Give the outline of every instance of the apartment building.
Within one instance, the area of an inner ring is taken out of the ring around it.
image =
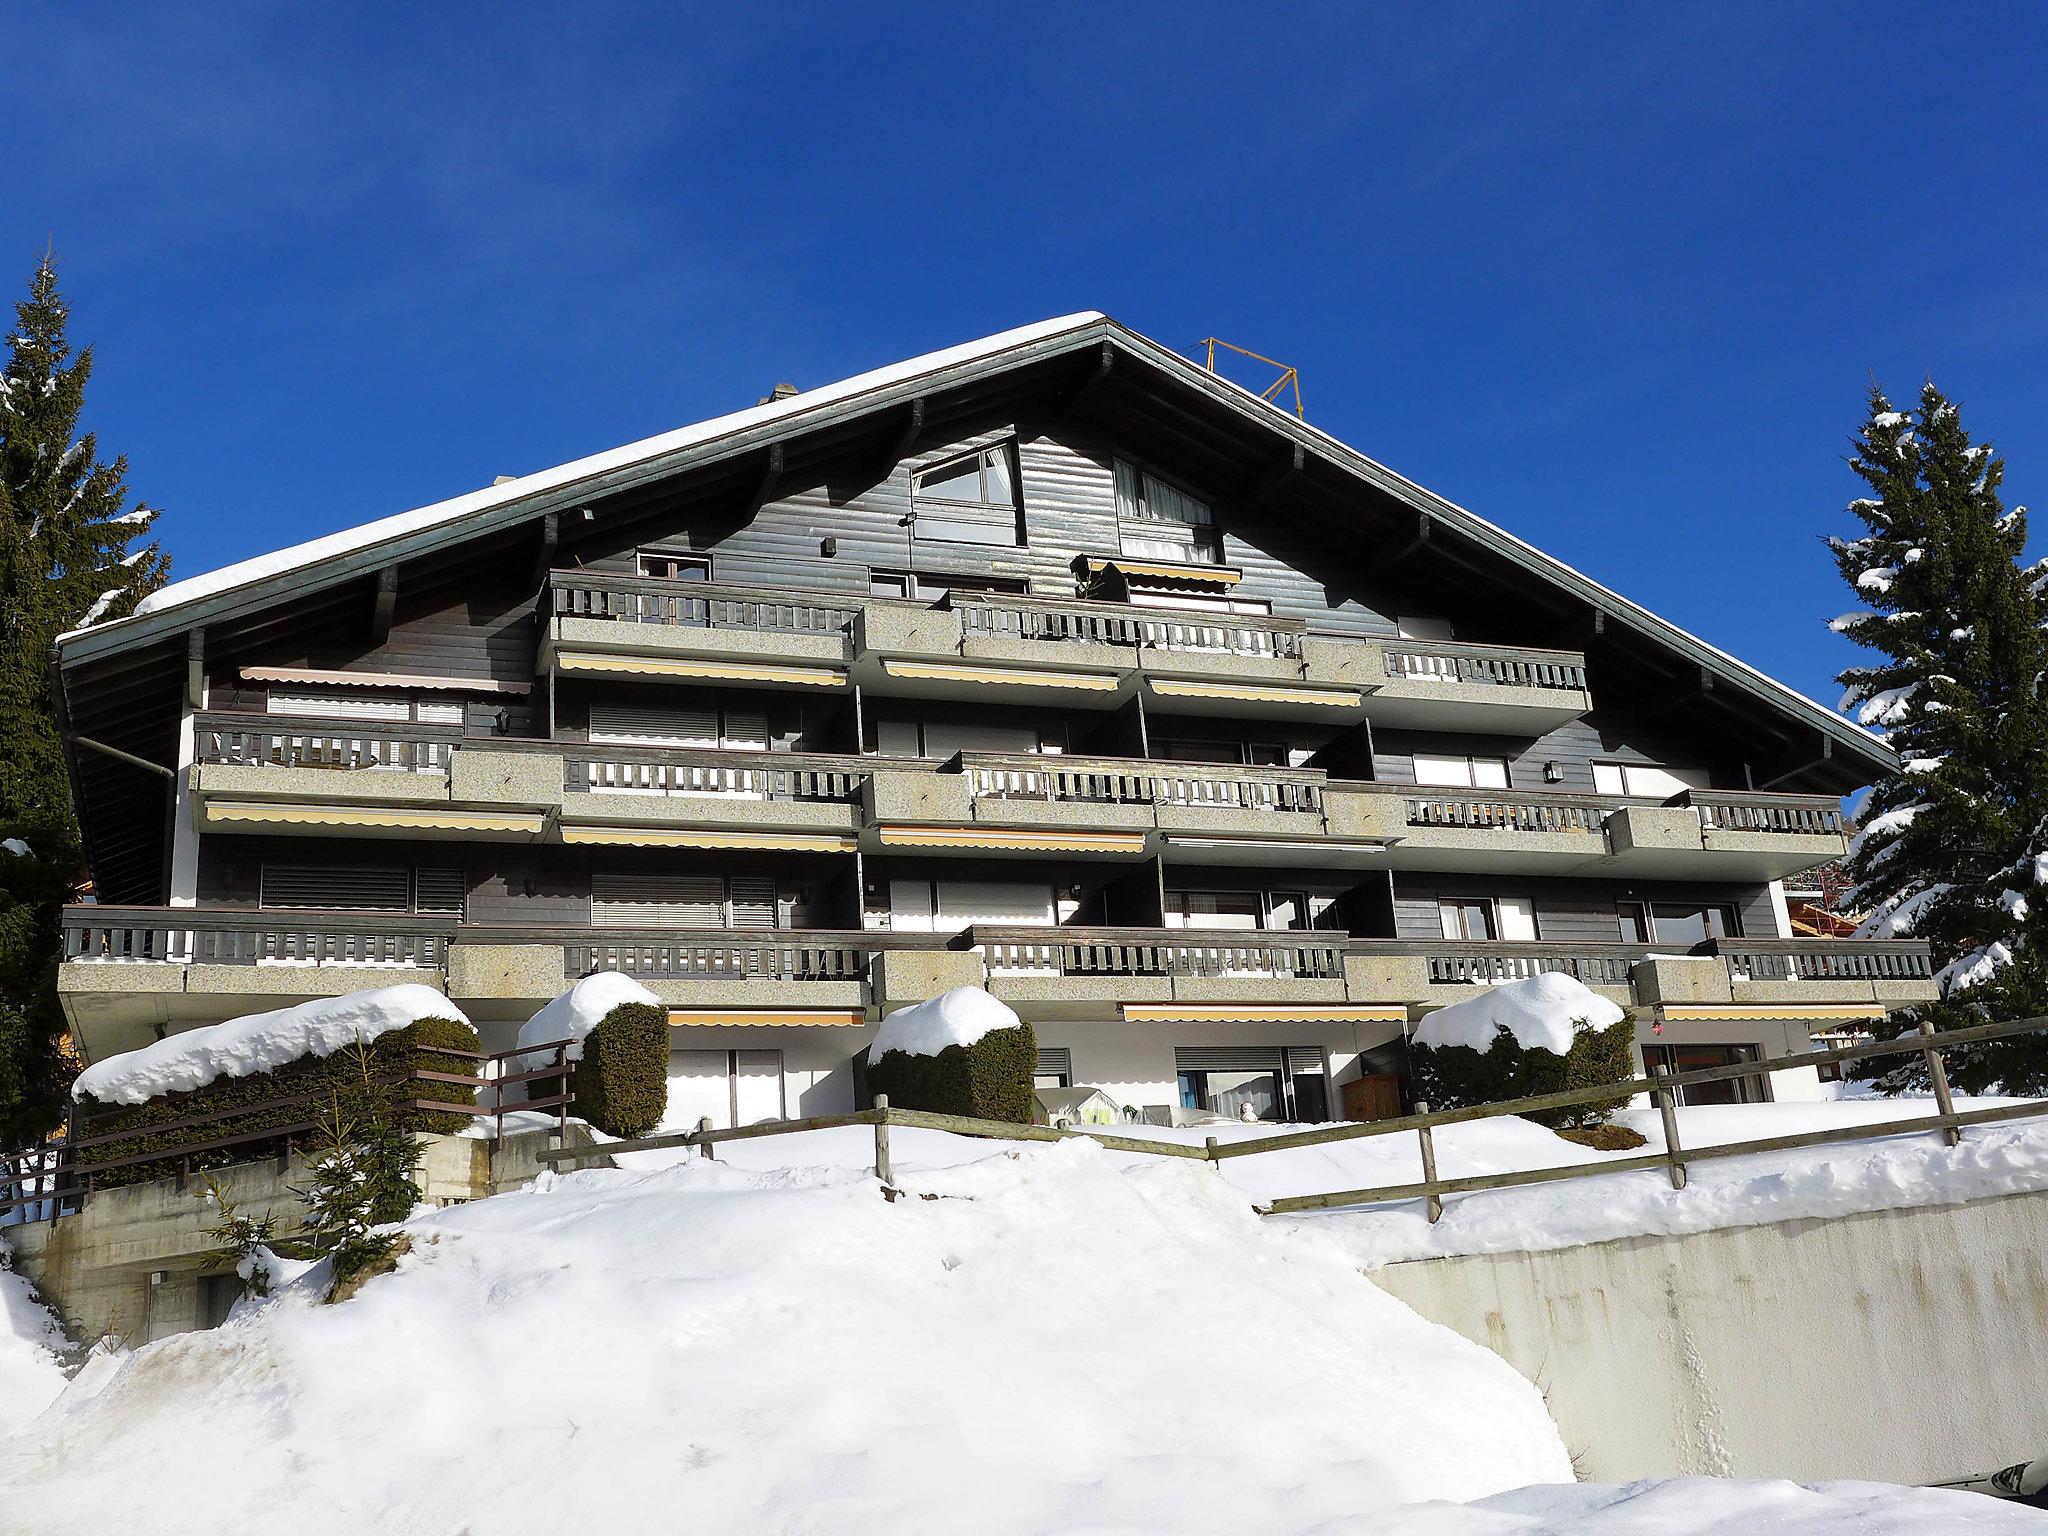
[[[740,1122],[853,1107],[862,1091],[855,1060],[881,1013],[957,983],[985,984],[1036,1025],[1046,1082],[1099,1088],[1130,1107],[1313,1120],[1395,1104],[1405,1032],[1422,1012],[1498,980],[1558,968],[1634,1007],[1645,1058],[1684,1068],[1772,1055],[1932,993],[1922,944],[1793,936],[1781,882],[1844,851],[1838,798],[1888,766],[1886,747],[1823,708],[1273,406],[1099,314],[1081,314],[922,357],[176,584],[128,619],[65,636],[58,651],[66,736],[97,901],[68,911],[61,992],[88,1061],[209,1021],[403,978],[443,987],[497,1044],[576,975],[612,967],[639,977],[672,1007],[672,1122]]]

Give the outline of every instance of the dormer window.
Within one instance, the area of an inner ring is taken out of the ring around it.
[[[914,525],[920,537],[950,542],[1014,546],[1022,543],[1013,444],[1005,443],[945,461],[915,473],[912,480]]]
[[[1120,554],[1135,559],[1154,559],[1186,564],[1222,564],[1222,541],[1212,505],[1135,465],[1119,460],[1115,465],[1115,487],[1120,530]]]

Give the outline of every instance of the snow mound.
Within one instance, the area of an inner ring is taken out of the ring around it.
[[[296,1533],[634,1531],[669,1510],[700,1531],[1007,1536],[1117,1530],[1231,1536],[1338,1529],[1404,1500],[1473,1498],[1572,1476],[1568,1456],[1535,1388],[1489,1352],[1417,1317],[1311,1232],[1262,1225],[1242,1196],[1206,1168],[1160,1163],[1128,1170],[1088,1143],[1007,1150],[946,1170],[897,1164],[908,1198],[889,1203],[869,1171],[792,1167],[754,1173],[698,1158],[649,1173],[591,1170],[412,1219],[410,1255],[342,1306],[320,1307],[302,1283],[238,1311],[221,1330],[176,1336],[138,1349],[94,1397],[60,1399],[33,1435],[0,1444],[9,1525],[51,1536],[134,1528],[160,1536],[269,1528],[289,1508]]]
[[[68,1342],[56,1318],[37,1300],[26,1279],[12,1271],[4,1242],[0,1242],[0,1435],[10,1434],[38,1416],[64,1389],[67,1380],[57,1358]]]
[[[22,857],[31,856],[32,852],[31,846],[21,839],[11,837],[0,841],[0,850],[10,855]]]
[[[973,1044],[989,1033],[1021,1024],[1016,1012],[981,987],[965,986],[954,988],[928,1000],[893,1011],[883,1021],[867,1055],[870,1065],[879,1062],[886,1053],[897,1050],[909,1055],[935,1056],[948,1046]]]
[[[1569,1050],[1578,1020],[1598,1029],[1617,1023],[1625,1012],[1618,1004],[1593,992],[1563,972],[1545,972],[1535,976],[1486,988],[1474,997],[1431,1012],[1418,1024],[1412,1042],[1432,1047],[1467,1046],[1480,1051],[1490,1050],[1500,1029],[1506,1028],[1523,1049],[1543,1049],[1561,1055]]]
[[[1802,1485],[1785,1481],[1676,1477],[1616,1486],[1590,1484],[1525,1488],[1459,1508],[1431,1505],[1397,1511],[1372,1525],[1373,1536],[1916,1536],[1964,1532],[1979,1536],[2034,1536],[2048,1527],[2038,1511],[1971,1493],[1855,1482]]]
[[[644,985],[616,971],[605,971],[582,977],[563,993],[542,1007],[519,1030],[514,1046],[521,1049],[564,1040],[576,1041],[566,1052],[567,1060],[581,1059],[581,1041],[615,1008],[628,1002],[664,1006],[659,997]],[[552,1053],[536,1053],[530,1058],[521,1057],[523,1068],[530,1069],[551,1063]]]
[[[359,1040],[366,1042],[430,1016],[468,1023],[466,1016],[446,996],[423,984],[412,983],[325,998],[175,1034],[136,1051],[119,1054],[84,1070],[73,1085],[74,1099],[94,1098],[106,1103],[140,1104],[166,1093],[196,1089],[223,1077],[242,1077],[274,1069],[307,1055],[324,1057]]]

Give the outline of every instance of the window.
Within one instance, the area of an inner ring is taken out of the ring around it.
[[[592,702],[589,714],[589,739],[594,744],[766,750],[769,744],[768,720],[765,711],[740,708],[678,708]]]
[[[1643,764],[1597,763],[1592,764],[1595,791],[1602,794],[1646,798],[1667,799],[1691,788],[1710,788],[1709,777],[1703,770]]]
[[[1073,1072],[1070,1049],[1057,1047],[1040,1047],[1037,1052],[1033,1088],[1065,1089],[1073,1086]]]
[[[774,879],[765,877],[598,871],[592,875],[592,925],[599,928],[666,927],[697,929],[786,927],[790,903],[779,895]]]
[[[1061,919],[1063,905],[1050,882],[947,880],[917,879],[890,879],[885,926],[898,932],[953,932],[971,925],[1049,927]]]
[[[1623,941],[1691,947],[1710,938],[1739,937],[1738,913],[1733,906],[1721,904],[1624,902],[1619,904],[1619,931]]]
[[[467,877],[463,869],[448,867],[334,867],[264,863],[259,873],[259,905],[266,910],[325,909],[442,915],[462,919],[466,914]]]
[[[1759,1060],[1759,1048],[1752,1044],[1712,1045],[1647,1045],[1643,1052],[1646,1067],[1676,1073],[1730,1066]],[[1678,1102],[1684,1105],[1753,1103],[1766,1101],[1770,1095],[1762,1075],[1681,1086],[1675,1091]]]
[[[1310,898],[1300,891],[1169,891],[1165,893],[1164,922],[1168,928],[1233,929],[1248,931],[1285,931],[1310,929],[1332,904],[1327,898]]]
[[[782,1053],[778,1050],[716,1050],[686,1049],[670,1052],[668,1075],[668,1100],[661,1124],[664,1129],[695,1129],[701,1119],[709,1119],[716,1130],[786,1118],[786,1107]]]
[[[412,722],[461,726],[465,721],[465,704],[457,697],[424,698],[411,693],[282,691],[273,688],[266,694],[266,712],[323,718],[396,723]]]
[[[1058,729],[1052,725],[882,719],[876,723],[876,749],[881,755],[944,761],[960,753],[1024,754],[1060,753],[1061,742],[1049,733]]]
[[[1175,1056],[1180,1108],[1230,1117],[1274,1121],[1316,1122],[1329,1119],[1327,1069],[1321,1050],[1311,1047],[1176,1047]]]
[[[1028,583],[1022,579],[987,576],[953,575],[870,568],[870,590],[872,595],[934,601],[951,593],[965,594],[986,593],[1023,596],[1028,593]]]
[[[1240,766],[1290,767],[1289,749],[1281,743],[1192,740],[1169,740],[1159,743],[1159,756],[1169,761]]]
[[[1016,545],[1022,543],[1013,448],[1009,443],[961,456],[912,475],[914,525],[919,536],[943,541],[989,545]]]
[[[1447,897],[1439,900],[1440,925],[1444,938],[1456,941],[1484,942],[1497,940],[1526,942],[1537,940],[1538,934],[1533,900],[1519,897]]]
[[[1157,559],[1186,564],[1222,564],[1223,542],[1210,504],[1121,459],[1114,466],[1116,502],[1120,524],[1120,553],[1126,557]]]
[[[713,563],[708,556],[671,554],[642,550],[638,557],[639,573],[644,576],[681,581],[710,581]]]
[[[1507,788],[1510,784],[1509,764],[1506,758],[1416,753],[1413,759],[1415,781],[1418,785],[1482,788]]]

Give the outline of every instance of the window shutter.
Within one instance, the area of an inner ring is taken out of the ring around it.
[[[465,705],[460,701],[433,701],[421,700],[417,706],[417,718],[420,723],[461,726],[466,723]]]
[[[598,872],[592,877],[593,927],[669,926],[696,929],[724,928],[724,883],[719,876]]]
[[[415,871],[415,893],[414,910],[420,914],[452,916],[460,919],[466,916],[466,875],[460,868],[420,868]]]
[[[941,881],[938,889],[940,917],[947,924],[971,924],[1051,926],[1054,918],[1051,885],[1008,882]]]
[[[410,720],[412,707],[407,699],[369,695],[271,691],[267,694],[267,712],[329,718],[392,722]]]
[[[731,883],[732,926],[739,928],[772,928],[777,926],[777,894],[775,881],[771,878],[749,877],[733,877]]]
[[[1041,1076],[1062,1075],[1072,1084],[1072,1061],[1070,1048],[1049,1047],[1038,1047],[1035,1068],[1036,1074]]]
[[[403,868],[318,867],[265,864],[260,875],[260,905],[265,908],[302,908],[400,912],[410,911],[411,885],[410,870]]]
[[[724,745],[728,747],[766,750],[769,744],[768,718],[764,711],[727,710],[724,715]]]
[[[696,748],[716,747],[719,743],[719,722],[717,710],[670,708],[593,702],[590,707],[590,736],[593,743],[678,746]]]
[[[1276,1046],[1223,1046],[1219,1047],[1175,1047],[1176,1071],[1281,1071],[1284,1066],[1283,1052],[1287,1048]]]

